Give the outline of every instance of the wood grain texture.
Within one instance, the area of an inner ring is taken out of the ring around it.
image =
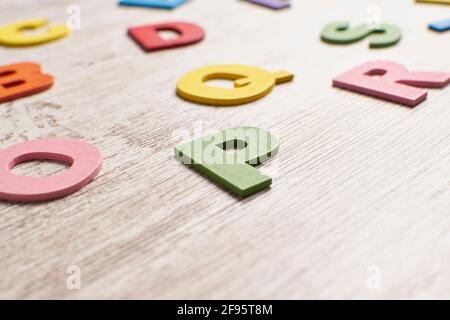
[[[104,168],[98,177],[83,190],[60,200],[37,204],[0,203],[0,298],[226,298],[450,298],[450,89],[430,90],[428,100],[412,109],[331,87],[331,78],[363,62],[377,58],[403,62],[409,69],[450,71],[450,34],[429,31],[426,24],[449,17],[450,6],[418,4],[410,0],[390,0],[294,1],[292,8],[276,12],[238,0],[192,0],[173,11],[119,7],[114,0],[33,0],[0,2],[1,24],[36,16],[59,22],[67,20],[66,7],[70,4],[81,5],[83,26],[64,40],[33,48],[0,48],[0,65],[29,60],[40,62],[45,71],[55,76],[55,86],[46,92],[0,106],[0,144],[2,148],[28,139],[48,137],[79,138],[95,144],[104,155]],[[200,135],[238,126],[255,126],[269,130],[280,138],[280,152],[274,160],[258,169],[273,178],[272,188],[241,201],[172,158],[174,146]],[[176,80],[186,72],[204,65],[221,63],[251,64],[273,71],[283,69],[295,73],[295,81],[275,87],[272,93],[257,102],[237,107],[206,107],[184,101],[175,95]],[[330,21],[346,19],[356,24],[365,22],[369,5],[380,6],[383,21],[399,25],[404,35],[399,45],[379,50],[368,49],[367,39],[349,46],[335,46],[320,42],[320,29]],[[207,30],[206,40],[194,46],[146,54],[126,35],[126,27],[169,20],[195,21]],[[81,290],[66,289],[66,268],[74,264],[81,268]],[[63,168],[40,164],[27,164],[16,170],[46,174]],[[371,265],[381,271],[381,288],[372,290],[366,285]]]

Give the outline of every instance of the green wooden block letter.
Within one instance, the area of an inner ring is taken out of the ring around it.
[[[259,173],[253,166],[263,163],[278,153],[279,144],[278,139],[268,132],[259,128],[249,127],[241,127],[239,128],[227,129],[212,135],[207,135],[200,138],[176,147],[175,150],[175,156],[183,163],[192,166],[200,172],[204,174],[217,183],[242,197],[248,196],[264,189],[271,185],[272,179]]]
[[[321,39],[326,42],[336,44],[349,44],[360,40],[370,35],[371,37],[369,44],[370,48],[380,48],[394,45],[400,41],[401,37],[401,31],[395,26],[390,24],[382,23],[372,28],[365,24],[356,26],[350,29],[348,21],[338,21],[329,24],[323,28],[321,35]]]

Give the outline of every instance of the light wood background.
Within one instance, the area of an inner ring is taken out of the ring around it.
[[[0,298],[215,298],[276,298],[450,298],[450,88],[429,91],[429,99],[413,109],[330,87],[332,78],[363,62],[377,58],[402,62],[411,70],[450,71],[450,33],[437,33],[427,30],[427,23],[450,17],[450,5],[418,4],[410,0],[293,0],[293,8],[277,12],[238,0],[192,0],[173,11],[119,7],[115,1],[7,0],[0,3],[0,24],[36,17],[50,19],[53,23],[67,21],[66,6],[77,3],[81,9],[81,30],[74,30],[67,39],[32,48],[0,48],[0,65],[29,60],[41,63],[45,71],[55,76],[55,86],[49,91],[0,106],[0,146],[5,147],[25,140],[46,137],[79,138],[96,145],[104,155],[104,167],[100,175],[82,191],[56,201],[33,204],[0,203]],[[278,135],[281,141],[279,156],[259,169],[273,178],[272,188],[241,201],[171,157],[175,145],[206,133],[243,125],[259,126]],[[277,86],[270,95],[254,103],[236,107],[209,107],[185,102],[175,95],[176,80],[188,71],[206,65],[223,63],[250,64],[274,71],[284,69],[295,73],[295,81]],[[366,22],[371,5],[381,8],[382,20],[400,26],[404,38],[393,48],[369,50],[367,40],[348,46],[327,45],[319,40],[320,29],[330,21],[346,19],[354,24]],[[208,37],[198,45],[146,54],[126,35],[126,27],[170,20],[194,21],[204,27]],[[21,174],[51,174],[63,169],[61,165],[37,162],[14,169]],[[73,264],[81,268],[81,290],[69,290],[66,286],[67,268]],[[379,278],[380,287],[369,285]]]

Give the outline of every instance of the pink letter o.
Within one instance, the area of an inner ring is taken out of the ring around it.
[[[12,201],[26,202],[50,200],[68,195],[79,190],[93,180],[100,170],[102,165],[102,156],[96,147],[92,145],[78,140],[66,139],[52,139],[43,139],[24,142],[0,150],[0,199]],[[44,160],[50,160],[61,161],[70,165],[70,168],[62,173],[51,176],[43,177],[22,176],[12,173],[11,170],[14,166],[22,162],[30,160]]]

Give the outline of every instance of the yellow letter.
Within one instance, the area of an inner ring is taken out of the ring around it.
[[[270,93],[274,86],[278,84],[293,80],[294,75],[286,71],[280,71],[272,73],[256,67],[240,65],[214,65],[195,70],[185,75],[178,81],[177,88],[177,92],[181,97],[194,102],[202,104],[227,106],[248,103],[256,100]],[[225,79],[234,81],[234,89],[222,88],[209,86],[204,82],[215,79]]]
[[[64,37],[69,34],[69,28],[64,24],[49,27],[46,33],[34,35],[27,35],[22,33],[23,30],[32,30],[48,25],[48,20],[34,19],[36,20],[28,20],[10,24],[2,27],[0,27],[0,44],[8,46],[29,46],[36,45],[52,41]]]
[[[432,3],[445,4],[450,4],[450,0],[416,0],[416,2]]]

